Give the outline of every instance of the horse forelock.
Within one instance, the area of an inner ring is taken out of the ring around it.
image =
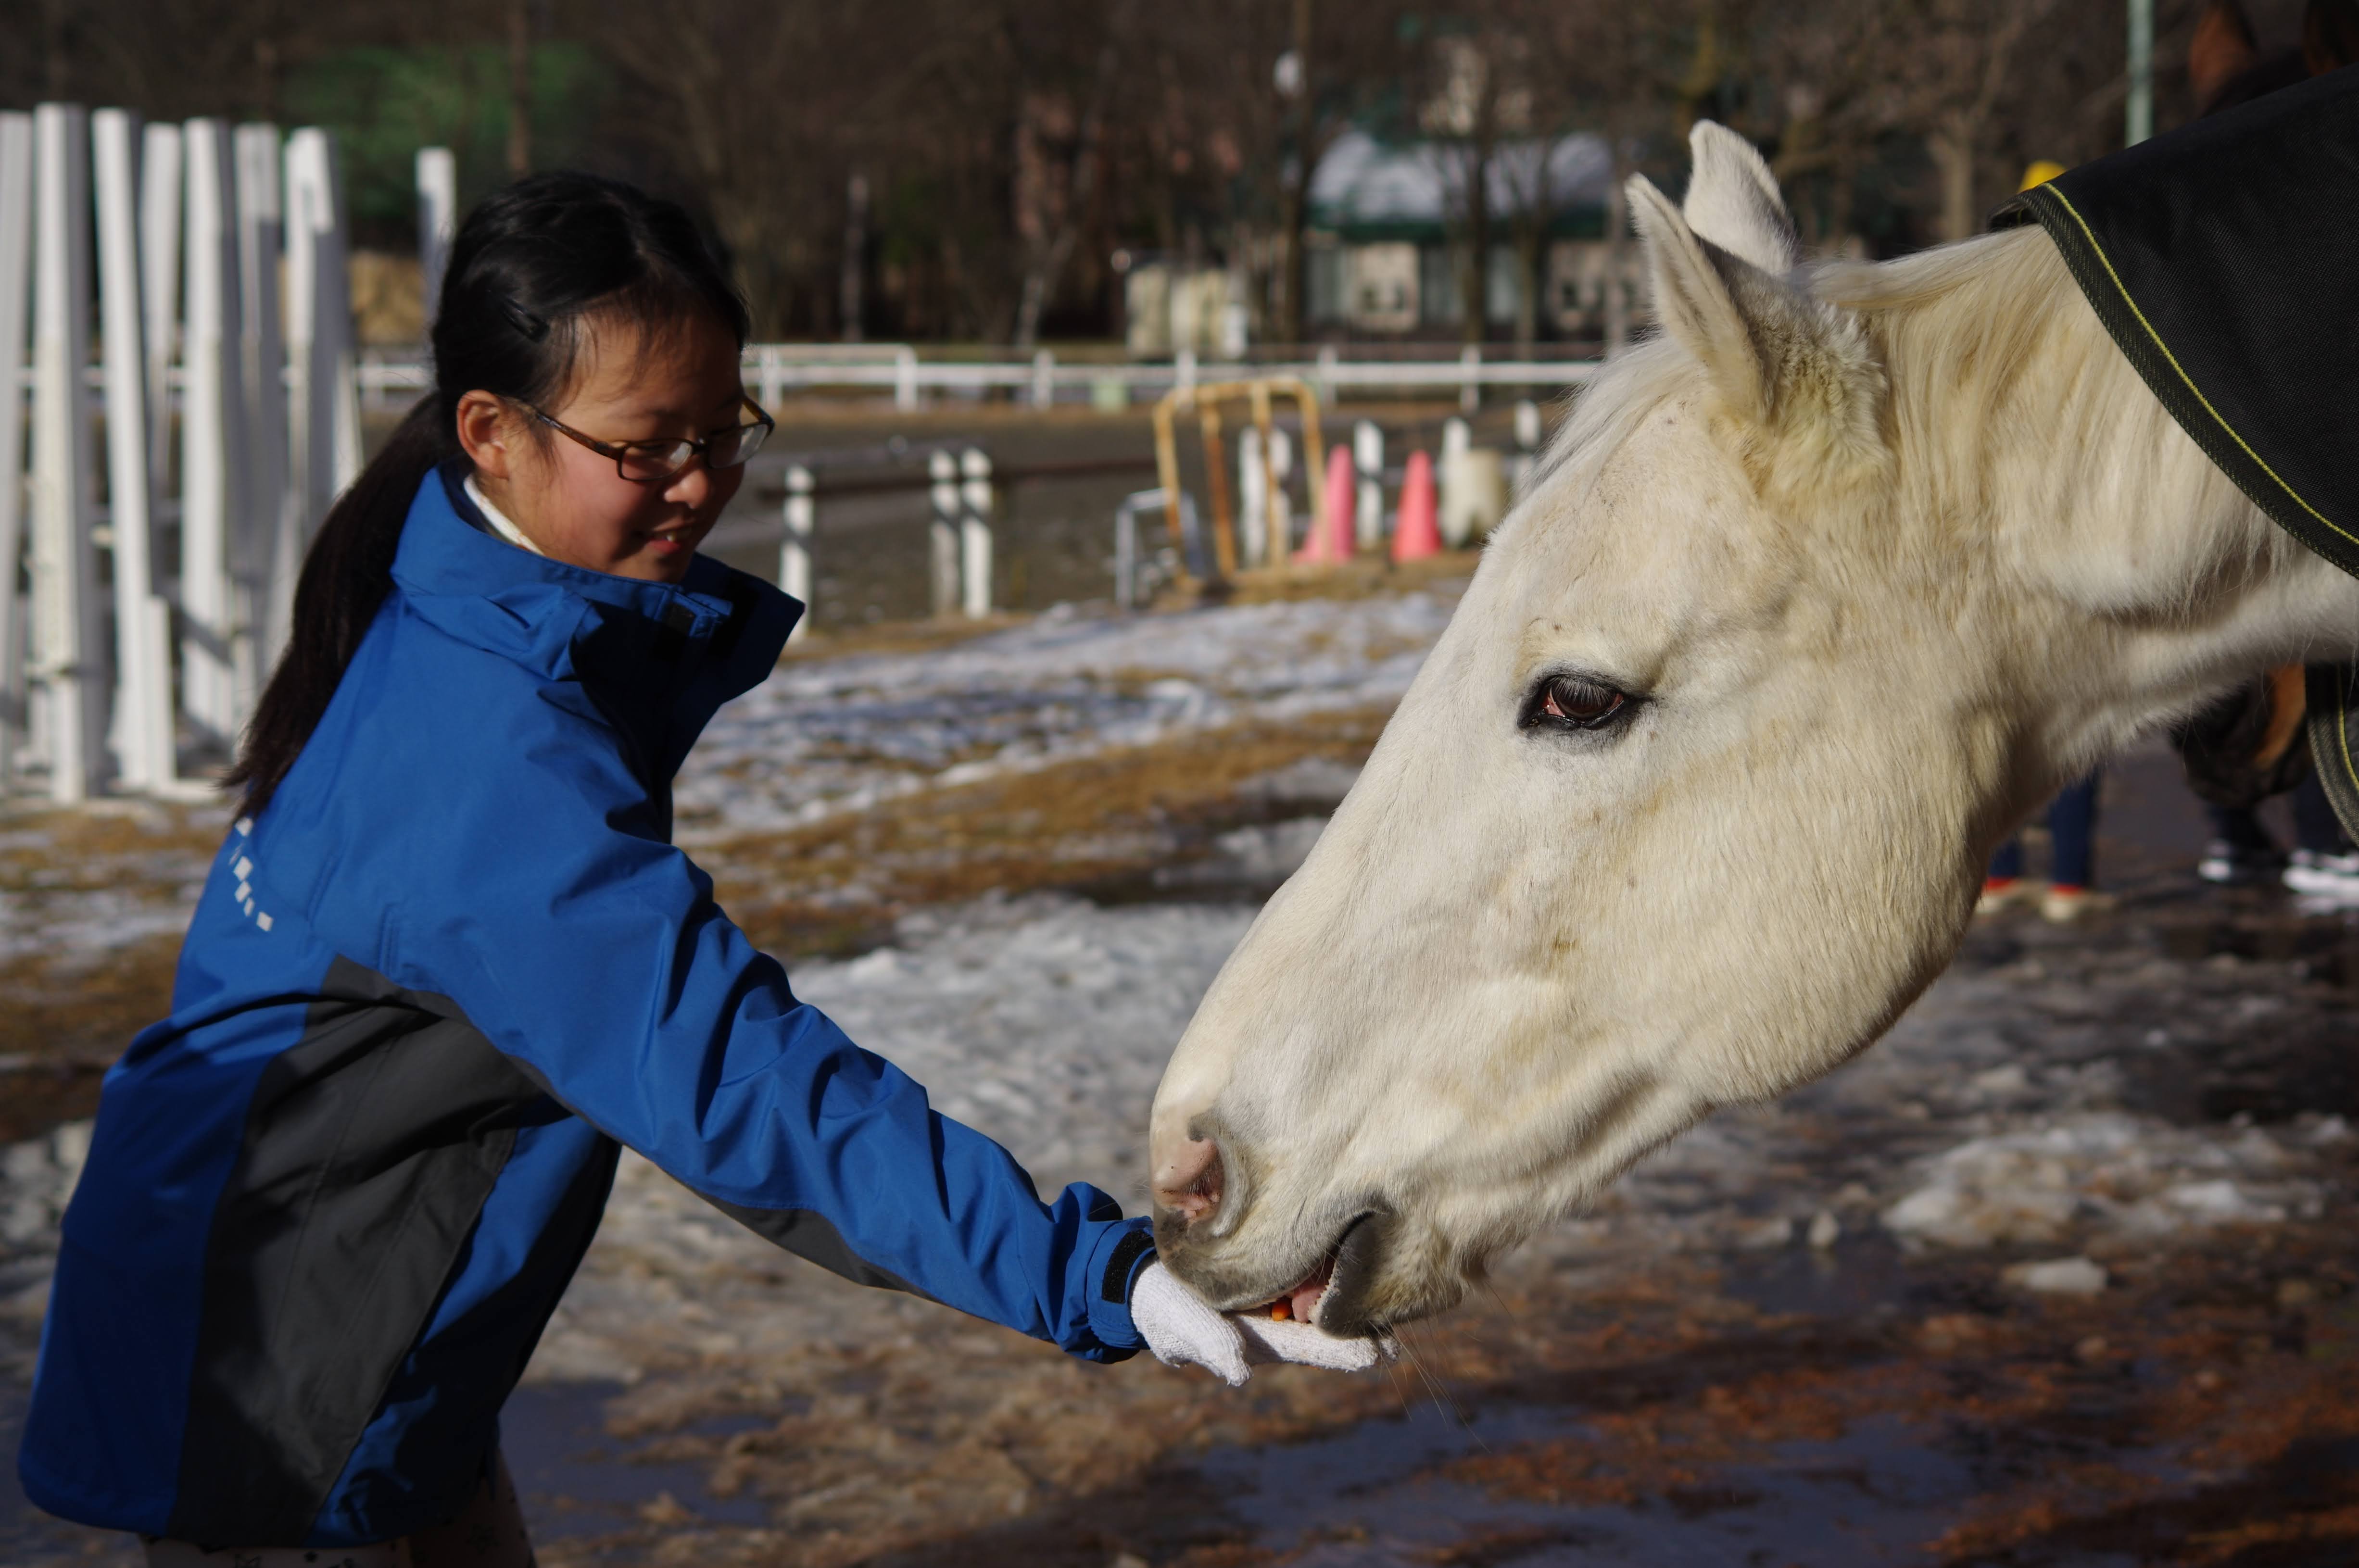
[[[1656,407],[1692,387],[1700,372],[1694,361],[1665,338],[1644,339],[1613,360],[1583,388],[1572,395],[1567,417],[1541,452],[1525,482],[1524,494],[1529,498],[1568,483],[1578,486],[1593,476],[1603,461]]]

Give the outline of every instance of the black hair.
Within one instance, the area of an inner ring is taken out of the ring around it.
[[[260,699],[223,788],[243,788],[247,812],[262,810],[306,743],[389,590],[398,541],[413,499],[432,470],[461,453],[456,436],[456,406],[469,390],[541,406],[557,398],[571,383],[590,317],[651,328],[711,312],[745,344],[751,330],[747,312],[718,258],[683,209],[622,182],[562,171],[529,177],[490,197],[469,215],[453,242],[431,336],[434,384],[324,518],[304,562],[294,599],[290,639]]]

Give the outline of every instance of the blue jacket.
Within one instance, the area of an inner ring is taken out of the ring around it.
[[[712,712],[767,675],[801,606],[756,579],[700,557],[679,586],[614,578],[536,557],[482,531],[451,473],[428,476],[407,520],[389,593],[299,759],[258,818],[236,822],[216,860],[182,950],[170,1019],[142,1033],[106,1079],[89,1162],[69,1210],[18,1468],[32,1500],[71,1519],[217,1545],[352,1546],[446,1520],[466,1501],[496,1440],[496,1417],[595,1230],[624,1143],[759,1233],[854,1281],[910,1291],[1104,1362],[1136,1352],[1127,1292],[1151,1247],[1108,1195],[1079,1184],[1044,1206],[1027,1173],[993,1141],[930,1111],[924,1090],[806,1004],[713,903],[710,880],[670,843],[669,780]]]

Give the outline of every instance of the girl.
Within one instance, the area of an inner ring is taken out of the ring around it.
[[[1290,1341],[1212,1313],[1158,1267],[1147,1224],[1083,1184],[1046,1205],[1005,1150],[929,1109],[924,1091],[793,997],[780,966],[750,947],[669,837],[669,780],[713,710],[767,675],[800,606],[766,585],[695,554],[773,424],[739,384],[745,311],[683,212],[612,181],[557,174],[525,181],[478,209],[457,237],[432,338],[438,383],[325,521],[301,574],[291,637],[230,777],[245,796],[185,940],[170,1019],[141,1033],[107,1079],[89,1164],[69,1211],[19,1466],[27,1495],[53,1513],[147,1535],[150,1563],[527,1563],[531,1553],[496,1452],[496,1415],[594,1232],[624,1142],[777,1244],[860,1282],[913,1292],[1105,1362],[1153,1348],[1241,1379],[1248,1355],[1365,1363],[1374,1352],[1296,1325]]]

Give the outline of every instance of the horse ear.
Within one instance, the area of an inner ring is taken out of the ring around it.
[[[1698,232],[1662,192],[1642,175],[1628,183],[1631,210],[1648,257],[1656,310],[1666,332],[1701,362],[1727,410],[1737,417],[1799,438],[1828,458],[1843,463],[1881,450],[1875,411],[1882,394],[1882,372],[1856,320]]]
[[[1750,276],[1775,288],[1774,281],[1747,263],[1698,235],[1661,190],[1644,176],[1633,176],[1627,187],[1631,211],[1647,254],[1656,311],[1667,332],[1702,362],[1731,410],[1741,416],[1758,418],[1766,414],[1771,403],[1768,372],[1732,284]]]
[[[1798,265],[1800,246],[1773,173],[1748,139],[1716,123],[1701,119],[1690,134],[1692,174],[1681,213],[1691,232],[1769,274],[1783,275]]]

